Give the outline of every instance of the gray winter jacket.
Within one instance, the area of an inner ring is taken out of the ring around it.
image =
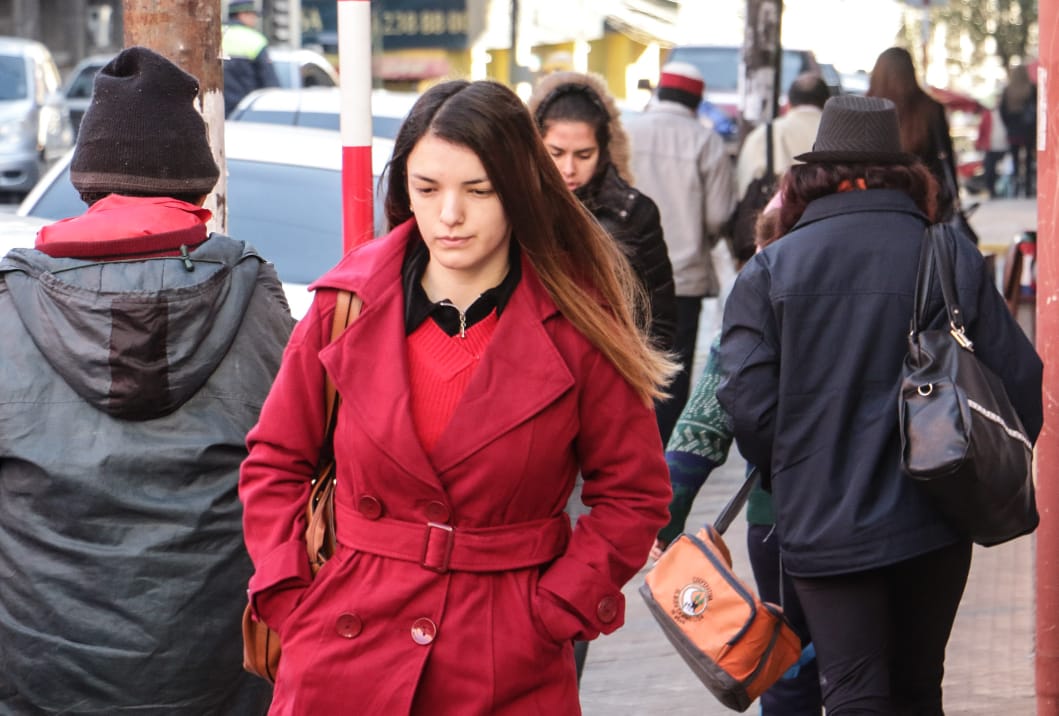
[[[248,244],[215,235],[190,253],[190,262],[178,257],[104,263],[51,257],[34,250],[13,250],[0,264],[0,568],[0,714],[263,714],[270,696],[266,683],[242,672],[239,624],[251,565],[243,546],[237,482],[247,434],[269,389],[293,323],[276,272]]]

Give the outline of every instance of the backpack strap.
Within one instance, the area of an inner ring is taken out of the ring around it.
[[[766,144],[766,162],[765,177],[770,179],[775,177],[774,164],[774,144],[772,126],[772,122],[768,121],[765,126]]]

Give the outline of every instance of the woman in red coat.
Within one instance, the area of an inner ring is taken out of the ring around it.
[[[651,404],[674,366],[652,348],[631,316],[643,294],[618,248],[567,190],[520,99],[501,84],[455,81],[436,86],[420,97],[398,135],[389,172],[386,212],[393,232],[354,251],[317,283],[313,308],[296,329],[258,424],[252,431],[240,483],[246,541],[256,569],[248,590],[255,615],[280,633],[283,650],[272,710],[274,714],[579,714],[572,642],[612,632],[624,622],[622,586],[643,565],[657,531],[666,521],[670,487]],[[335,439],[338,551],[312,579],[304,542],[304,508],[323,435],[325,370],[341,396]],[[353,290],[364,302],[360,316],[335,343],[327,346],[336,294],[331,289]],[[585,477],[582,501],[591,509],[572,533],[564,509],[579,469]]]

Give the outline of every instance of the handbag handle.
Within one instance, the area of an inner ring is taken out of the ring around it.
[[[918,334],[928,326],[927,306],[929,302],[932,277],[936,275],[941,289],[951,332],[954,338],[964,349],[973,350],[973,343],[966,335],[963,313],[959,305],[955,282],[955,267],[954,249],[956,237],[953,228],[945,222],[928,226],[924,232],[914,297],[914,309],[910,334],[913,342],[918,343]]]

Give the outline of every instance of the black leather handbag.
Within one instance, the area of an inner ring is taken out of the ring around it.
[[[1000,379],[976,358],[972,341],[967,337],[955,289],[954,242],[961,239],[949,224],[935,224],[925,232],[915,293],[915,305],[898,402],[902,469],[929,494],[944,517],[963,535],[982,546],[995,545],[1034,531],[1039,522],[1032,473],[1032,445]],[[944,297],[947,326],[928,329],[930,317],[926,315],[933,276],[939,283]]]

